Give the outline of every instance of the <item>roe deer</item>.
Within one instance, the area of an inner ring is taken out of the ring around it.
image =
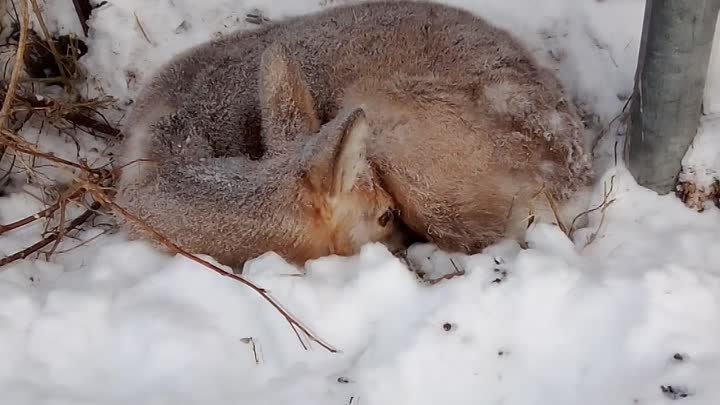
[[[475,253],[504,236],[520,238],[533,196],[544,189],[560,203],[564,221],[568,219],[571,196],[591,182],[590,158],[583,145],[581,120],[556,77],[536,63],[528,52],[508,33],[461,9],[422,1],[383,1],[336,7],[317,13],[270,23],[252,31],[238,32],[188,50],[166,64],[145,88],[128,119],[124,162],[151,157],[161,160],[155,172],[141,164],[124,168],[119,196],[160,229],[200,252],[214,252],[215,257],[246,256],[270,249],[292,256],[294,251],[321,253],[329,240],[350,238],[355,249],[361,242],[386,238],[396,227],[377,229],[377,218],[399,206],[402,224],[446,250]],[[299,167],[326,159],[319,167],[336,168],[314,178],[343,178],[345,196],[340,203],[308,175]],[[552,220],[547,199],[542,195],[534,200],[536,220]],[[318,221],[317,198],[330,208],[320,218],[343,216],[343,227],[324,229],[338,219]],[[347,150],[348,157],[332,163],[331,153],[311,154],[311,150]],[[356,170],[366,175],[360,180],[352,179]],[[142,180],[143,188],[126,184]],[[351,206],[361,211],[349,216]],[[345,138],[356,140],[343,147]],[[297,260],[313,256],[304,252]]]
[[[188,128],[183,120],[191,118],[186,112],[166,115],[143,128],[140,120],[131,122],[126,151],[139,154],[150,162],[131,163],[122,170],[116,201],[136,214],[146,223],[178,245],[195,253],[207,254],[238,270],[247,260],[273,250],[290,262],[301,265],[307,260],[331,254],[348,255],[357,253],[363,244],[373,241],[385,242],[389,247],[404,246],[403,233],[397,232],[394,201],[379,185],[379,180],[366,159],[367,138],[371,133],[361,109],[347,110],[338,115],[333,124],[322,127],[315,121],[308,121],[305,109],[313,109],[311,104],[295,103],[294,95],[302,94],[305,98],[308,92],[292,67],[271,58],[263,63],[262,100],[263,114],[277,137],[297,131],[320,131],[310,139],[290,140],[285,144],[286,153],[253,160],[246,156],[217,156],[204,134]],[[133,236],[148,236],[143,229],[128,222],[125,226]],[[293,86],[298,93],[287,93],[287,85]]]

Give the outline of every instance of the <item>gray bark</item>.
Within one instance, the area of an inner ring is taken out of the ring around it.
[[[673,192],[681,167],[681,162],[697,131],[702,107],[703,94],[717,18],[720,0],[647,0],[631,112],[630,127],[626,147],[626,157],[629,169],[639,184],[662,194]]]

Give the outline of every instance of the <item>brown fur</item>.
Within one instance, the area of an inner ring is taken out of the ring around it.
[[[540,67],[512,36],[462,9],[424,2],[388,1],[337,7],[320,13],[280,21],[252,31],[239,32],[188,51],[166,64],[145,88],[127,122],[128,141],[122,155],[126,161],[148,156],[158,157],[168,176],[153,177],[147,169],[132,169],[123,174],[125,185],[140,180],[145,186],[124,186],[119,195],[131,206],[142,212],[162,231],[185,240],[185,245],[227,261],[239,262],[268,249],[301,260],[332,251],[351,255],[361,243],[387,238],[392,229],[375,230],[378,216],[397,203],[405,225],[446,249],[474,253],[503,236],[521,237],[530,197],[544,186],[563,204],[591,180],[590,157],[582,147],[582,125],[575,108],[552,73]],[[357,123],[362,129],[366,120],[370,133],[364,148],[341,140]],[[359,178],[342,181],[340,197],[330,197],[347,173],[336,168],[338,159],[346,161],[345,169],[358,168]],[[216,172],[217,181],[197,184],[198,171],[208,175]],[[306,171],[308,150],[325,150],[312,159],[313,171]],[[551,220],[542,198],[536,204],[544,219]],[[167,196],[155,193],[158,188],[166,190]],[[278,220],[284,226],[272,231]]]
[[[262,70],[262,110],[267,116],[282,120],[272,128],[285,154],[269,154],[261,160],[252,160],[246,156],[215,156],[206,138],[179,129],[172,115],[148,127],[135,126],[126,145],[126,154],[138,153],[154,162],[128,166],[123,172],[118,189],[118,202],[140,216],[146,223],[184,248],[196,253],[211,255],[221,262],[239,268],[247,260],[269,251],[274,251],[293,263],[302,264],[307,260],[331,254],[350,255],[357,253],[364,243],[381,240],[390,246],[403,246],[394,230],[395,220],[382,225],[378,219],[396,210],[393,199],[382,189],[375,186],[379,181],[364,157],[370,132],[365,115],[361,110],[350,110],[338,116],[334,124],[325,126],[311,138],[293,139],[288,135],[300,130],[312,130],[317,119],[307,104],[307,95],[302,91],[304,83],[284,59],[276,60],[269,51]],[[126,227],[133,237],[146,237],[143,229],[126,222]],[[133,151],[138,146],[146,149]]]

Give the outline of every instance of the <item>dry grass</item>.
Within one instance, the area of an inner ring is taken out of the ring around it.
[[[558,227],[565,234],[572,240],[577,230],[578,223],[592,213],[601,209],[602,213],[598,227],[590,236],[583,248],[594,242],[601,230],[605,222],[607,209],[616,201],[612,197],[615,187],[615,176],[611,176],[609,183],[604,184],[603,200],[596,206],[579,213],[574,217],[569,226],[564,224],[559,213],[557,202],[551,193],[546,189],[544,185],[532,195],[528,202],[528,215],[525,219],[528,223],[528,229],[534,222],[536,217],[535,202],[542,195],[547,201],[554,216]]]
[[[685,181],[679,181],[676,186],[675,194],[686,206],[699,212],[704,211],[707,202],[711,202],[720,209],[720,180],[716,180],[708,187],[699,186],[693,182],[687,180]]]
[[[61,120],[113,137],[119,137],[121,133],[106,121],[100,121],[87,111],[100,115],[99,110],[108,106],[112,100],[98,100],[67,102],[36,97],[20,87],[29,28],[29,7],[31,3],[38,20],[43,21],[41,11],[36,0],[18,0],[20,8],[20,35],[16,50],[13,70],[4,95],[4,101],[0,118],[0,148],[12,153],[12,167],[16,161],[24,165],[29,178],[39,177],[35,166],[26,162],[45,161],[71,180],[69,185],[50,185],[57,197],[41,211],[9,224],[0,225],[0,234],[6,234],[40,220],[50,223],[53,218],[57,225],[46,231],[39,241],[19,251],[0,259],[0,266],[5,266],[18,260],[30,257],[50,245],[47,257],[56,252],[60,241],[70,232],[79,228],[93,216],[100,215],[118,216],[139,226],[170,251],[183,256],[222,276],[244,284],[262,297],[286,320],[298,338],[302,346],[307,349],[303,336],[331,352],[337,352],[335,348],[325,342],[294,317],[264,289],[238,275],[226,272],[218,266],[200,258],[182,248],[113,201],[113,185],[118,174],[118,169],[111,170],[103,167],[93,167],[83,160],[75,162],[56,156],[52,153],[39,150],[37,146],[18,135],[17,128],[28,122],[15,119],[22,114],[39,114],[50,121]],[[68,93],[72,92],[72,77],[68,76],[58,52],[53,48],[53,54],[63,74],[64,87]],[[85,211],[75,218],[67,219],[67,209],[70,204],[85,206]],[[54,48],[54,44],[46,28],[43,29],[48,46]]]
[[[603,200],[596,206],[580,213],[574,218],[568,231],[568,237],[573,238],[577,222],[582,218],[597,210],[601,210],[601,217],[597,228],[590,236],[583,247],[584,248],[588,246],[594,242],[599,234],[605,222],[607,209],[616,201],[615,198],[611,198],[613,195],[615,184],[615,176],[613,175],[610,179],[610,184],[605,183],[604,185]]]

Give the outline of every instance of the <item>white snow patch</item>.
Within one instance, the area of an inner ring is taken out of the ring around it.
[[[0,271],[0,404],[298,404],[555,404],[663,404],[686,393],[683,404],[716,404],[720,396],[720,249],[720,210],[711,208],[700,214],[687,209],[673,196],[661,197],[638,186],[624,168],[611,166],[594,191],[593,206],[603,199],[603,185],[613,182],[612,205],[590,214],[588,227],[577,231],[572,241],[552,225],[535,225],[528,230],[528,250],[506,240],[475,256],[450,255],[423,244],[412,248],[409,260],[433,279],[459,269],[466,274],[431,285],[423,284],[381,245],[368,245],[354,258],[327,257],[310,262],[304,274],[271,252],[247,264],[246,277],[269,291],[295,317],[342,352],[333,355],[305,338],[306,352],[285,320],[254,291],[180,256],[170,256],[119,234],[104,235],[102,226],[63,239],[49,263],[43,258],[19,261]],[[605,125],[620,111],[632,87],[644,2],[640,0],[589,1],[527,0],[451,0],[514,32],[547,64],[555,69],[572,94]],[[142,0],[110,0],[93,12],[88,53],[80,61],[93,78],[87,92],[114,95],[121,113],[148,74],[179,51],[235,28],[250,28],[243,16],[256,7],[272,20],[319,9],[318,1]],[[75,142],[47,131],[36,134],[29,130],[23,135],[61,156],[100,159],[100,145],[83,139],[77,152]],[[23,192],[0,197],[0,222],[6,224],[41,210],[39,188],[24,184]],[[706,120],[686,164],[717,169],[717,122]],[[41,222],[0,235],[0,252],[9,255],[37,241],[45,224]],[[80,32],[65,0],[45,4],[52,30]],[[614,139],[607,137],[597,155],[612,158]],[[76,216],[84,208],[73,205],[67,215]]]
[[[574,244],[552,225],[535,226],[529,230],[530,249],[504,242],[472,257],[456,257],[467,274],[432,286],[424,285],[380,244],[367,245],[356,258],[329,257],[310,262],[304,276],[273,253],[253,261],[246,267],[246,277],[266,289],[308,327],[342,351],[334,355],[305,340],[312,350],[304,351],[292,330],[277,312],[249,288],[211,272],[186,259],[158,253],[142,243],[117,241],[94,245],[89,263],[74,269],[39,261],[18,263],[0,273],[0,349],[6,356],[0,371],[0,391],[9,404],[61,403],[220,404],[348,403],[411,403],[416,404],[500,402],[511,404],[552,403],[556,404],[661,403],[668,400],[660,387],[669,385],[689,394],[687,403],[710,404],[719,398],[720,354],[720,251],[708,247],[720,244],[719,211],[694,213],[673,198],[661,198],[637,186],[624,169],[614,174],[616,203],[609,207],[601,234],[590,246],[583,247],[587,234],[598,227],[600,214],[592,216],[590,228],[577,236]],[[416,255],[426,255],[440,265],[445,253],[418,249]]]
[[[205,1],[183,0],[110,0],[94,11],[89,24],[91,28],[88,54],[80,60],[87,71],[94,75],[96,90],[112,95],[126,102],[141,88],[143,81],[161,65],[179,52],[221,35],[241,28],[252,29],[256,26],[245,21],[246,14],[253,10],[260,10],[266,17],[274,19],[319,10],[318,2],[307,0],[287,0],[273,1],[271,5],[265,2],[256,0],[221,0]]]
[[[709,191],[714,182],[720,181],[720,115],[702,117],[698,131],[691,145],[682,162],[683,170],[680,175],[680,181],[692,181],[696,186]]]
[[[84,37],[81,24],[73,4],[73,0],[42,0],[37,3],[42,8],[43,17],[49,31],[61,35],[74,34],[80,37]],[[38,33],[42,33],[41,28],[33,11],[30,0],[28,2],[31,10],[29,15],[33,16],[33,27]]]

